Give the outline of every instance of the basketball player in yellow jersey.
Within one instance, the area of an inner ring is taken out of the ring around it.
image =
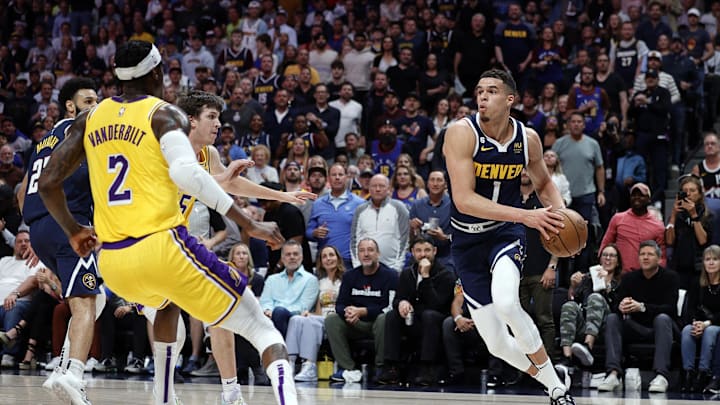
[[[208,251],[186,232],[178,205],[179,189],[198,198],[209,207],[237,222],[251,236],[265,240],[274,249],[284,241],[276,224],[257,222],[246,216],[211,176],[200,166],[187,136],[190,126],[186,115],[181,110],[158,99],[162,92],[163,77],[160,53],[154,45],[141,41],[129,41],[118,48],[115,57],[115,72],[124,89],[123,96],[104,100],[93,110],[79,116],[70,128],[64,142],[56,148],[39,182],[40,193],[48,209],[66,233],[74,250],[81,255],[87,255],[99,240],[102,244],[98,265],[109,288],[128,300],[159,309],[154,322],[156,374],[155,397],[155,404],[175,404],[173,377],[177,348],[175,340],[180,307],[199,320],[228,329],[245,337],[262,353],[262,359],[279,404],[296,405],[297,399],[286,348],[281,335],[264,315],[250,289],[246,289],[247,279]],[[94,204],[94,228],[77,223],[69,212],[62,187],[63,180],[74,171],[83,158],[87,158]]]

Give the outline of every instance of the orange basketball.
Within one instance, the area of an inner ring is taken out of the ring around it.
[[[564,228],[560,229],[559,234],[550,234],[550,240],[545,240],[541,235],[541,241],[544,248],[552,254],[558,257],[570,257],[579,253],[586,245],[588,233],[587,224],[584,218],[575,211],[567,208],[564,208],[553,211],[563,216]]]

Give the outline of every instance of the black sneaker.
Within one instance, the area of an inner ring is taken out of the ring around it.
[[[505,380],[500,376],[496,375],[488,375],[487,383],[487,387],[490,388],[502,387],[506,385],[507,384]]]
[[[561,396],[556,399],[551,398],[550,400],[550,404],[553,405],[574,405],[576,404],[573,398],[568,391],[565,394]]]
[[[414,380],[414,384],[422,386],[429,386],[433,384],[435,380],[435,374],[430,366],[421,366],[418,374]]]
[[[377,383],[383,385],[393,385],[399,383],[399,374],[398,369],[394,366],[388,366],[383,368],[383,371],[377,379]]]
[[[716,394],[720,393],[720,376],[713,376],[713,377],[709,384],[704,388],[703,393],[707,393]]]
[[[704,387],[709,383],[711,377],[710,376],[707,371],[700,371],[697,375],[696,379],[692,387],[691,388],[692,392],[702,392]]]
[[[560,364],[556,364],[555,367],[556,372],[561,381],[564,385],[566,390],[570,389],[572,383],[569,369],[565,366]]]
[[[447,376],[438,380],[438,384],[442,386],[449,386],[464,385],[465,377],[464,373],[449,373]]]

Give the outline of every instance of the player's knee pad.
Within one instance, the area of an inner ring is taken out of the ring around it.
[[[244,337],[257,349],[261,356],[264,351],[269,347],[276,344],[286,345],[280,332],[275,327],[270,319],[265,316],[261,308],[257,299],[253,294],[252,290],[248,287],[244,292],[240,302],[235,311],[221,324],[217,326],[230,330]]]

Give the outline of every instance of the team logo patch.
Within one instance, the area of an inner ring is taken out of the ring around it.
[[[513,146],[514,152],[515,154],[519,154],[523,152],[523,143],[521,142],[515,142]]]
[[[87,288],[91,290],[93,290],[96,288],[97,284],[95,276],[92,274],[88,273],[83,275],[82,279],[83,285]]]

